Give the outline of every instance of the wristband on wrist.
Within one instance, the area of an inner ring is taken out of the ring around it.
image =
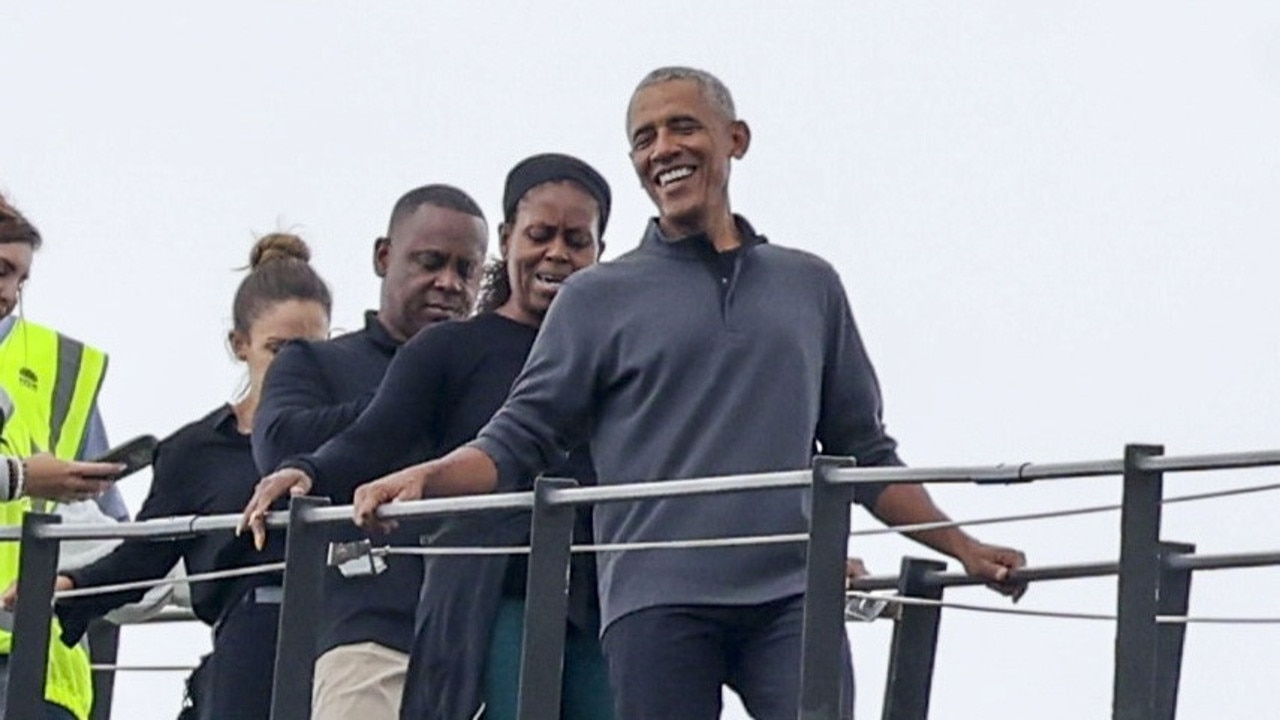
[[[23,496],[25,492],[26,470],[26,460],[18,458],[10,458],[12,475],[17,477],[12,481],[12,489],[11,499],[17,499]]]
[[[4,455],[3,462],[0,462],[0,502],[6,502],[14,498],[14,473],[12,470],[12,458]]]

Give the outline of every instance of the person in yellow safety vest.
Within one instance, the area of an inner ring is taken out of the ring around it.
[[[14,316],[22,287],[29,274],[35,250],[42,244],[37,229],[0,195],[0,385],[13,401],[13,411],[0,432],[0,454],[23,459],[43,452],[64,460],[99,456],[109,447],[97,408],[98,393],[106,371],[106,354],[50,329]],[[57,640],[61,630],[54,624],[45,686],[47,720],[88,720],[93,698],[88,654],[83,646],[67,647]],[[18,574],[19,543],[0,541],[0,588],[9,586]],[[30,496],[0,502],[0,524],[21,525],[23,515],[34,506]],[[12,637],[8,631],[0,630],[0,720],[4,712]],[[117,519],[127,519],[127,512],[116,488],[109,486],[108,491],[96,497],[104,513]],[[94,493],[91,489],[78,495],[83,498]]]

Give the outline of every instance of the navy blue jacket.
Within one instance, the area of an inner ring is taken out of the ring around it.
[[[378,321],[374,312],[367,312],[365,329],[322,342],[293,341],[284,346],[268,370],[254,424],[253,453],[259,470],[265,474],[276,470],[285,460],[314,451],[353,422],[370,402],[399,344]],[[376,576],[347,578],[331,568],[326,574],[318,653],[349,644],[372,642],[407,654],[411,643],[414,616],[422,574],[420,559],[403,556],[388,557],[388,570]],[[335,504],[350,504],[354,488],[316,487],[312,494],[329,496]],[[355,539],[363,536],[354,526],[335,532],[335,539]],[[378,545],[390,541],[385,537],[379,537]]]

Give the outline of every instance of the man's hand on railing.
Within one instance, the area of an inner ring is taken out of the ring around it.
[[[262,478],[257,484],[253,495],[244,510],[236,531],[237,536],[247,530],[252,532],[254,544],[258,550],[262,550],[266,541],[266,530],[265,516],[275,502],[286,495],[291,497],[306,495],[312,487],[313,481],[304,471],[294,468],[284,468]]]
[[[18,581],[14,580],[0,597],[0,604],[4,609],[12,612],[16,606],[18,595]],[[54,592],[69,590],[74,588],[74,584],[70,577],[63,575],[58,575],[55,582]]]
[[[385,504],[396,501],[418,500],[424,498],[425,484],[428,473],[423,470],[431,465],[427,463],[420,465],[408,467],[357,488],[354,495],[353,518],[356,525],[363,528],[383,532],[390,532],[398,526],[394,520],[383,520],[377,517],[378,508]]]
[[[1010,548],[987,544],[973,539],[965,548],[957,553],[956,557],[963,565],[967,573],[972,576],[987,579],[989,587],[1017,602],[1027,590],[1027,583],[1008,580],[1012,571],[1026,566],[1026,558],[1023,552]]]
[[[861,577],[869,575],[869,573],[863,562],[860,558],[851,557],[846,559],[846,589],[851,588],[854,581]]]
[[[1019,550],[984,543],[972,537],[956,525],[926,530],[905,531],[906,535],[929,547],[959,560],[969,575],[986,580],[989,587],[1017,601],[1026,592],[1026,583],[1008,581],[1010,572],[1026,565],[1025,555]],[[950,522],[948,516],[937,507],[923,485],[912,483],[891,484],[880,495],[872,512],[890,527],[908,527],[922,524]]]
[[[408,467],[357,488],[354,497],[353,518],[356,525],[363,528],[387,532],[396,529],[397,523],[392,520],[382,520],[377,515],[378,508],[388,502],[419,500],[428,494],[428,487],[432,496],[453,496],[492,492],[498,482],[498,469],[491,457],[478,448],[464,445],[437,459]]]

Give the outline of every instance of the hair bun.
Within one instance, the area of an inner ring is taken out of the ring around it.
[[[270,233],[260,238],[251,250],[249,264],[250,270],[255,270],[269,262],[293,259],[308,263],[311,255],[308,245],[297,235],[286,233]]]
[[[14,220],[22,216],[12,205],[4,194],[0,192],[0,219],[7,220]]]

